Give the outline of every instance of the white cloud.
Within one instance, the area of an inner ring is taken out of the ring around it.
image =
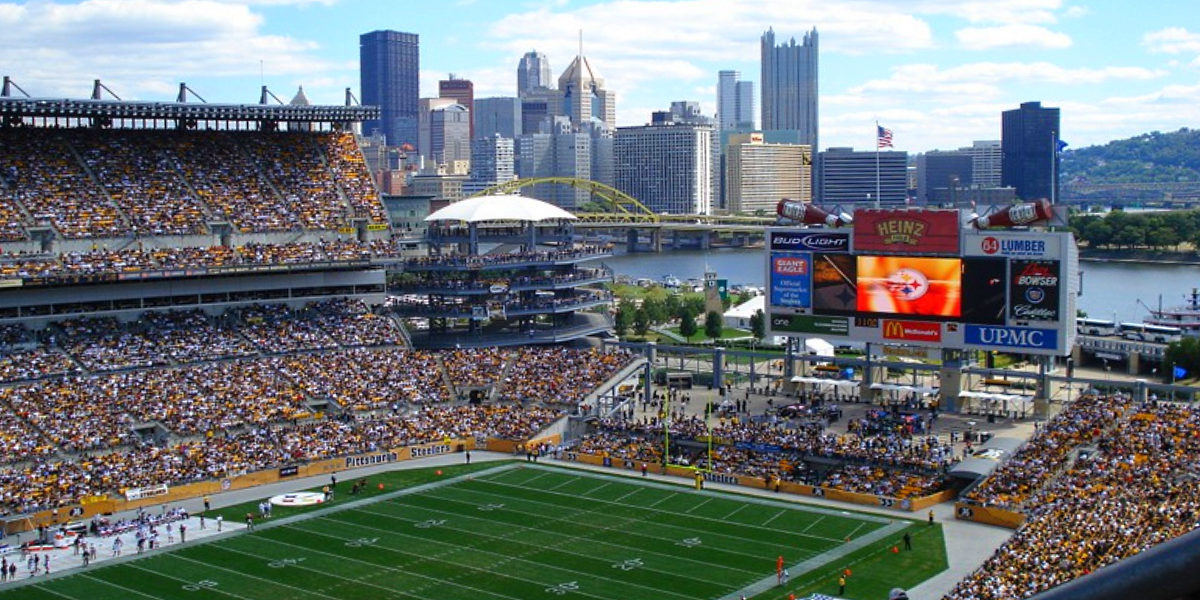
[[[244,4],[205,0],[167,2],[160,0],[89,0],[76,4],[41,2],[18,6],[0,3],[0,24],[4,24],[0,39],[6,47],[23,49],[6,55],[6,68],[32,95],[86,96],[91,79],[98,77],[124,98],[162,97],[164,90],[176,90],[179,79],[259,75],[260,70],[272,76],[313,75],[345,70],[345,65],[318,58],[316,43],[285,36],[262,34],[263,17]],[[213,101],[236,101],[228,98],[209,98]],[[247,90],[247,96],[257,97],[256,90]]]
[[[1200,53],[1200,33],[1193,33],[1181,27],[1170,27],[1145,34],[1142,41],[1143,45],[1148,47],[1151,52],[1172,54],[1185,53]]]
[[[851,2],[834,4],[813,0],[782,3],[747,0],[686,0],[679,2],[638,2],[618,1],[579,7],[545,8],[508,15],[492,25],[482,49],[506,55],[504,66],[511,74],[521,54],[531,49],[546,53],[551,61],[553,77],[557,78],[578,51],[578,31],[584,31],[584,53],[610,89],[618,91],[619,98],[638,97],[650,88],[678,90],[681,97],[701,85],[712,85],[717,75],[711,64],[759,63],[760,37],[769,26],[775,31],[777,43],[786,43],[794,37],[798,40],[815,26],[819,32],[821,55],[896,53],[933,47],[932,32],[926,21],[883,2]],[[643,123],[650,114],[619,102],[618,119],[621,123]],[[712,102],[710,97],[673,98]],[[757,73],[745,73],[748,79],[758,80]]]
[[[1085,16],[1091,13],[1090,9],[1086,7],[1077,5],[1074,5],[1067,8],[1063,13],[1064,17],[1073,19]]]
[[[1068,48],[1072,43],[1072,39],[1066,34],[1053,31],[1041,26],[1025,24],[1010,24],[992,27],[971,27],[960,29],[955,32],[955,37],[963,47],[976,50],[984,50],[1002,47],[1029,46],[1053,49]]]
[[[951,15],[975,24],[1051,24],[1056,22],[1055,12],[1061,7],[1061,0],[975,0],[959,2],[946,2],[942,0],[923,1],[913,4],[912,9],[922,13]]]

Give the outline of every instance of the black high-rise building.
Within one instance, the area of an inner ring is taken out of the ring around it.
[[[381,111],[380,121],[368,121],[363,123],[363,134],[369,134],[378,129],[384,134],[388,145],[400,146],[406,143],[417,146],[418,135],[419,65],[419,35],[387,30],[381,30],[360,35],[360,62],[361,102],[365,105],[379,106]]]
[[[1002,112],[1002,147],[1001,186],[1013,187],[1018,198],[1029,201],[1041,199],[1056,200],[1058,196],[1057,173],[1059,169],[1057,151],[1060,133],[1060,108],[1043,108],[1039,102],[1021,103],[1020,108]]]

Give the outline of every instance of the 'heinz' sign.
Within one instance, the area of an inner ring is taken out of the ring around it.
[[[854,211],[854,246],[856,254],[864,252],[942,254],[956,255],[959,251],[959,218],[956,210],[906,210],[863,209]]]

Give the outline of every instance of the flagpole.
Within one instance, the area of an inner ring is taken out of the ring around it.
[[[879,126],[877,119],[875,122],[876,129],[875,134],[876,141],[875,156],[876,178],[876,185],[875,204],[874,208],[880,208],[880,194],[881,190],[880,173],[880,160],[879,151],[880,147]]]

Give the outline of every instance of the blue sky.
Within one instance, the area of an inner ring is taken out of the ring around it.
[[[646,2],[633,0],[546,1],[450,0],[439,2],[340,0],[111,0],[0,2],[0,68],[33,96],[86,97],[95,77],[126,99],[172,99],[181,80],[212,102],[255,102],[261,81],[286,101],[301,84],[313,103],[340,104],[347,86],[358,94],[358,35],[374,29],[393,29],[421,35],[422,96],[436,95],[436,81],[452,73],[475,81],[477,97],[515,94],[515,68],[522,53],[533,48],[548,54],[555,79],[575,55],[581,28],[588,60],[617,94],[618,125],[640,124],[674,100],[696,100],[713,113],[717,70],[740,69],[744,79],[759,82],[759,35],[771,26],[783,40],[817,27],[820,35],[821,144],[871,147],[875,120],[894,130],[896,148],[912,152],[959,147],[978,139],[1000,139],[1000,111],[1033,99],[1062,109],[1062,137],[1075,148],[1150,131],[1200,127],[1200,17],[1193,2],[1178,0],[1148,2],[1044,0],[691,0]]]

